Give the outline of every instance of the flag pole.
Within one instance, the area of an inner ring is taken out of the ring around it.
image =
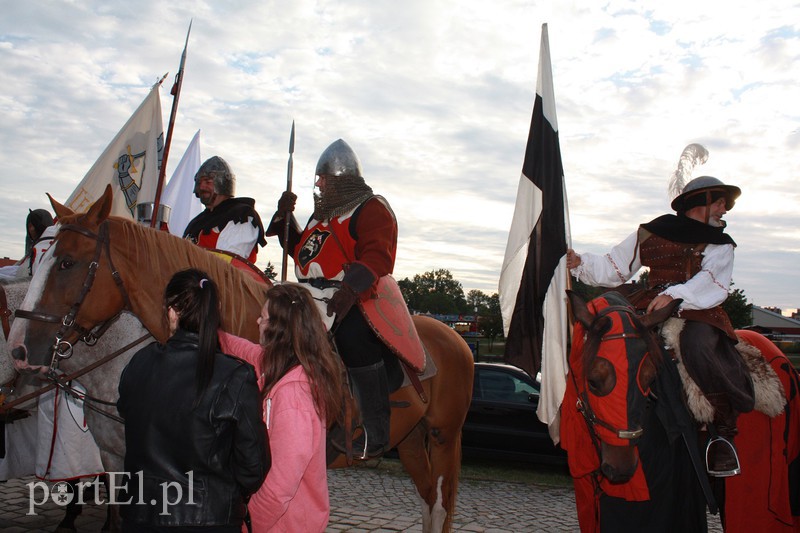
[[[159,221],[158,213],[162,193],[164,186],[168,158],[174,127],[176,115],[182,84],[189,37],[191,31],[192,21],[190,19],[190,24],[188,29],[184,47],[181,58],[180,64],[171,92],[173,99],[167,133],[163,150],[162,160],[156,190],[151,218],[151,227],[155,228]]]
[[[281,281],[285,282],[287,278],[288,268],[288,254],[291,217],[291,211],[287,211],[284,215],[285,224],[284,229],[284,240],[281,276]],[[293,120],[290,137],[289,150],[289,157],[287,165],[287,192],[291,192],[292,188],[293,170],[293,157],[295,137],[295,121]]]

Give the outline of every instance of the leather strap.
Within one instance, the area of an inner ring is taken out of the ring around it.
[[[58,379],[61,382],[69,382],[93,370],[111,360],[152,336],[148,332],[142,336],[108,355],[81,369]],[[54,381],[31,393],[0,405],[0,413],[6,412],[16,406],[41,395],[59,385]]]
[[[402,359],[398,358],[401,362],[406,370],[406,374],[410,382],[424,404],[428,401],[421,383],[419,376],[414,368]]]
[[[0,284],[0,323],[2,323],[2,328],[4,336],[7,341],[10,330],[10,325],[9,318],[13,313],[8,307],[6,293],[4,287]]]

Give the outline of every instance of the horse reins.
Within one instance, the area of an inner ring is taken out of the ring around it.
[[[97,234],[76,224],[68,224],[60,227],[59,232],[66,231],[73,231],[96,241],[97,243],[93,259],[90,264],[80,292],[76,300],[64,317],[56,315],[33,311],[17,309],[14,317],[49,323],[62,323],[55,336],[50,364],[51,370],[55,370],[59,359],[65,359],[71,357],[73,350],[73,344],[63,339],[74,332],[78,334],[78,339],[90,346],[94,345],[118,315],[100,324],[98,328],[93,330],[85,328],[77,324],[76,317],[94,282],[103,250],[108,261],[112,277],[124,300],[124,309],[131,309],[130,299],[118,271],[114,266],[110,251],[110,241],[107,220],[100,225]]]
[[[102,254],[104,250],[113,279],[124,300],[124,309],[131,309],[131,302],[121,277],[114,265],[111,255],[108,222],[104,221],[99,227],[98,234],[76,224],[62,225],[58,231],[73,231],[96,241],[95,252],[77,299],[64,317],[40,312],[17,309],[14,313],[14,317],[49,323],[61,323],[60,327],[54,338],[50,367],[47,378],[51,383],[31,393],[0,406],[0,412],[6,412],[15,406],[37,397],[57,387],[62,390],[84,401],[85,405],[103,415],[121,422],[120,417],[99,409],[87,402],[94,402],[110,405],[115,404],[81,393],[77,393],[68,383],[89,372],[111,360],[145,340],[150,334],[146,334],[125,346],[85,367],[64,377],[59,376],[56,371],[59,360],[71,357],[73,350],[73,344],[63,339],[74,332],[78,334],[78,339],[89,346],[94,346],[101,337],[118,317],[120,313],[100,324],[97,328],[88,329],[77,324],[76,317],[94,283]],[[5,316],[7,305],[2,305],[5,311],[0,310]],[[6,294],[2,292],[3,300]]]
[[[84,393],[74,393],[74,389],[68,383],[99,367],[139,344],[151,336],[148,332],[137,339],[87,366],[65,376],[59,376],[55,374],[48,373],[47,378],[50,383],[24,396],[15,399],[0,406],[0,413],[5,412],[16,406],[33,399],[57,387],[80,398],[108,405],[115,405],[114,403],[98,399],[90,396]],[[97,411],[112,418],[117,419],[115,415],[101,411]],[[87,403],[86,406],[98,410]]]

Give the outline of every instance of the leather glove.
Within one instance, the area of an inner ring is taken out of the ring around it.
[[[338,322],[342,320],[356,302],[358,298],[358,296],[354,289],[349,285],[343,283],[340,289],[336,291],[330,299],[327,305],[327,316],[331,317],[335,312],[336,316],[335,321]]]
[[[278,202],[277,207],[278,213],[283,214],[287,212],[293,212],[295,208],[297,197],[298,196],[290,191],[284,191]]]

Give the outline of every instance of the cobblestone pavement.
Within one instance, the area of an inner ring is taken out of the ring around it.
[[[473,533],[536,532],[577,532],[578,526],[572,488],[536,484],[462,479],[460,484],[454,530]],[[421,532],[420,508],[414,488],[409,478],[403,475],[378,469],[352,468],[328,472],[332,511],[327,532],[400,531]],[[63,509],[52,502],[34,507],[35,515],[29,515],[29,483],[34,482],[34,477],[0,483],[0,531],[8,533],[37,532],[52,532],[64,514]],[[77,522],[79,531],[99,532],[105,518],[105,507],[101,505],[87,505]],[[710,517],[708,530],[721,532],[718,518]],[[40,502],[43,498],[41,490],[36,497]]]

